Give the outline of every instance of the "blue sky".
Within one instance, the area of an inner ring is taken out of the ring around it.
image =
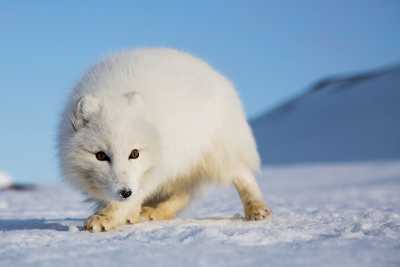
[[[55,150],[55,136],[58,117],[67,94],[84,69],[101,57],[115,51],[130,47],[161,46],[174,47],[185,50],[203,58],[236,83],[249,117],[254,117],[307,87],[312,82],[326,75],[364,70],[400,62],[400,2],[395,0],[379,1],[266,1],[190,1],[64,1],[0,1],[0,169],[9,173],[18,180],[50,183],[60,181]]]

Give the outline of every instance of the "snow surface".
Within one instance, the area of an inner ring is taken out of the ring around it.
[[[259,182],[270,205],[273,209],[273,217],[270,221],[248,222],[242,220],[242,210],[237,193],[231,188],[213,188],[204,196],[191,205],[189,209],[176,220],[160,222],[150,222],[124,226],[117,231],[93,234],[81,231],[84,218],[90,214],[89,204],[82,202],[82,196],[64,186],[50,186],[31,191],[5,191],[0,193],[0,203],[6,203],[0,210],[0,266],[198,266],[400,266],[400,161],[341,164],[306,165],[267,168],[259,178]]]
[[[12,183],[11,177],[7,174],[3,172],[0,172],[0,190],[5,188],[9,187]]]

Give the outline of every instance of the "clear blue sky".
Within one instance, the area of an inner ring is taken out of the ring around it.
[[[400,0],[382,1],[352,0],[327,1],[220,1],[205,0],[193,1],[63,1],[0,1],[0,169],[9,173],[18,180],[44,183],[60,181],[55,151],[55,133],[58,117],[67,94],[84,69],[104,55],[127,47],[164,46],[180,48],[203,58],[234,81],[240,93],[249,117],[257,115],[302,90],[313,81],[327,75],[368,69],[400,62]]]

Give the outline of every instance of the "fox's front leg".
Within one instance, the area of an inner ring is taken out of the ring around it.
[[[125,224],[129,220],[131,220],[132,214],[139,214],[141,205],[134,202],[113,202],[107,203],[103,205],[92,215],[85,221],[84,229],[93,232],[103,232],[108,231],[114,229],[119,226]],[[134,211],[137,210],[137,212]]]

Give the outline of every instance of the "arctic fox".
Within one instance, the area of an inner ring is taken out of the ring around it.
[[[143,220],[162,220],[174,218],[179,211],[186,207],[198,189],[204,185],[214,182],[235,185],[244,207],[245,218],[249,220],[259,220],[267,218],[272,212],[265,203],[254,176],[259,169],[259,158],[253,136],[244,114],[239,98],[230,82],[204,62],[186,53],[167,48],[146,48],[118,53],[110,56],[88,70],[74,88],[61,119],[58,139],[61,170],[64,178],[99,204],[97,211],[85,221],[85,229],[92,232],[107,231],[125,223],[133,223]]]

